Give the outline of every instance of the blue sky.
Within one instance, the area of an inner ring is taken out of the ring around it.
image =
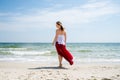
[[[57,21],[61,21],[67,32],[67,42],[120,42],[120,0],[0,0],[0,42],[52,42],[55,32],[56,27],[55,26],[55,22]]]

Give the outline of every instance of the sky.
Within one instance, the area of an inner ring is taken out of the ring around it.
[[[54,38],[56,27],[56,21],[61,21],[67,33],[67,42],[74,42],[72,43],[83,42],[120,42],[120,0],[0,0],[0,42],[52,42],[53,38]]]

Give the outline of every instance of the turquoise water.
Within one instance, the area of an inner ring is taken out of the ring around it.
[[[46,61],[57,61],[57,53],[54,46],[51,45],[51,43],[0,43],[0,61],[39,61],[43,62]],[[67,45],[67,49],[71,52],[74,57],[74,61],[81,62],[112,62],[110,61],[116,62],[120,62],[120,43],[68,43]]]

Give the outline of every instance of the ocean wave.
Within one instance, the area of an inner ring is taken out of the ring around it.
[[[28,48],[0,48],[0,51],[23,51],[28,50]]]
[[[94,52],[91,50],[78,50],[78,52]]]
[[[48,53],[43,54],[43,56],[55,56],[56,55],[56,51],[51,51]]]
[[[0,51],[0,55],[11,55],[13,54],[7,51]]]
[[[0,46],[0,48],[19,48],[21,46],[15,45],[4,45]]]
[[[28,56],[26,55],[30,56],[28,55],[32,56],[39,55],[51,54],[51,51],[1,51],[0,54],[5,55],[20,55],[20,56],[25,55]]]
[[[114,52],[119,53],[120,51],[120,49],[82,49],[84,50],[80,49],[82,50],[77,50],[77,52],[85,53],[90,52],[100,52],[98,53],[103,52]]]

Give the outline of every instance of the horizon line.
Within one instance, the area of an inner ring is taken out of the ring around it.
[[[120,42],[66,42],[69,43],[120,43]],[[1,43],[53,43],[51,42],[0,42]]]

